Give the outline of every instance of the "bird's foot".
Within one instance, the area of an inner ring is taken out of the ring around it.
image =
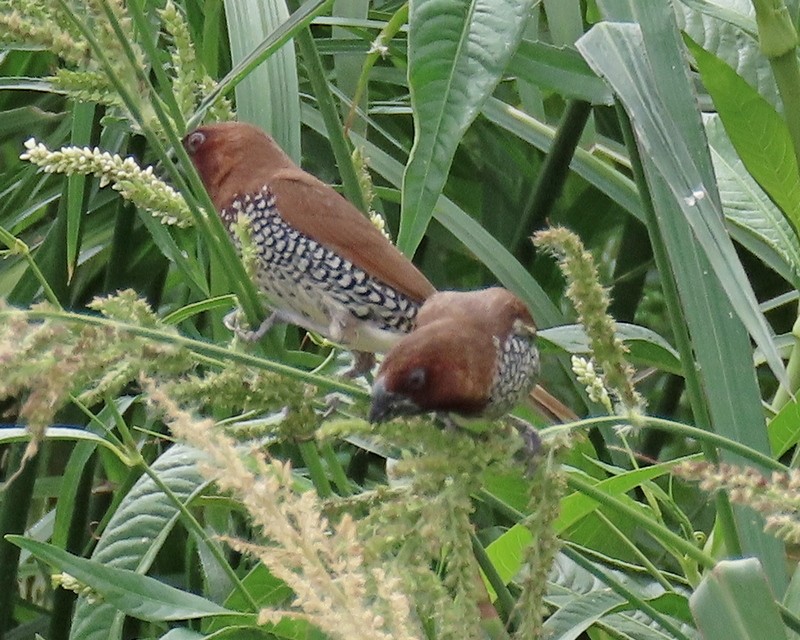
[[[332,392],[324,395],[324,404],[320,416],[322,420],[324,420],[330,417],[337,411],[344,406],[350,404],[351,402],[348,397],[341,393],[336,392]]]
[[[368,374],[374,366],[376,361],[374,353],[359,351],[353,351],[353,362],[350,368],[345,371],[342,375],[345,379],[354,379],[360,376]]]
[[[521,453],[524,455],[524,463],[532,470],[535,466],[537,457],[541,450],[542,443],[537,431],[531,424],[524,420],[510,414],[507,418],[512,427],[518,432],[523,441],[523,448],[517,455]]]
[[[264,320],[256,330],[242,329],[241,324],[242,309],[238,308],[225,315],[223,319],[223,325],[234,333],[236,337],[245,342],[255,342],[261,339],[272,327],[279,318],[278,312],[274,311]]]

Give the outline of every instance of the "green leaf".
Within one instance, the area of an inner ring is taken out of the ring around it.
[[[45,431],[44,438],[48,440],[84,441],[104,447],[111,451],[121,460],[128,462],[127,455],[111,442],[96,434],[83,429],[67,427],[50,427]],[[0,424],[0,444],[8,444],[16,442],[28,442],[32,436],[24,427],[9,426]]]
[[[275,52],[249,73],[235,88],[238,120],[254,123],[272,135],[281,147],[297,162],[300,158],[300,126],[299,93],[295,55],[291,43]],[[284,0],[225,0],[225,9],[233,66],[239,64],[261,45],[282,25],[288,21],[289,13]]]
[[[558,610],[545,624],[549,638],[579,638],[588,626],[609,632],[610,636],[634,640],[686,640],[697,637],[696,631],[681,623],[690,618],[685,597],[665,590],[664,584],[649,576],[611,568],[611,558],[606,562],[599,561],[594,553],[585,559],[575,548],[570,547],[557,555],[548,584],[546,603]],[[660,618],[656,621],[640,611],[646,606],[653,615]],[[669,631],[664,627],[666,623],[672,626]],[[610,606],[616,600],[618,605]],[[605,638],[607,634],[597,636]]]
[[[724,213],[728,222],[728,227],[734,238],[797,287],[800,287],[800,242],[790,223],[747,171],[732,145],[723,127],[719,116],[709,114],[704,117],[704,123],[717,179]]]
[[[525,23],[533,5],[533,0],[410,0],[408,78],[414,117],[415,139],[403,179],[401,223],[397,245],[406,255],[412,255],[424,235],[445,182],[457,147],[463,135],[498,82],[521,38]]]
[[[688,37],[687,44],[694,57],[705,86],[712,98],[727,133],[747,169],[781,209],[797,229],[800,225],[800,178],[791,140],[786,122],[768,102],[730,67],[717,57],[703,49]]]
[[[618,323],[616,333],[630,351],[631,359],[640,361],[651,366],[656,366],[671,373],[682,374],[682,368],[678,354],[672,346],[662,337],[653,331],[645,327],[624,323]],[[590,354],[589,340],[582,326],[578,325],[562,325],[546,329],[538,332],[538,338],[551,343],[571,354]]]
[[[770,443],[773,455],[779,457],[784,454],[800,440],[800,407],[797,398],[784,405],[776,416],[769,422],[768,429]]]
[[[486,547],[486,552],[500,575],[506,582],[510,581],[521,567],[525,548],[534,541],[528,527],[518,524],[513,526]],[[630,501],[631,505],[635,503],[624,495],[629,491],[647,481],[668,473],[675,462],[671,462],[626,472],[603,481],[597,482],[587,477],[587,481],[592,481],[597,489],[601,490],[606,494]],[[559,516],[553,526],[559,534],[575,526],[583,519],[602,506],[594,498],[575,492],[562,499]]]
[[[754,335],[757,343],[769,352],[769,365],[785,385],[786,374],[770,332],[725,230],[710,157],[704,143],[704,135],[671,5],[665,2],[639,3],[629,0],[604,0],[602,5],[613,8],[613,15],[625,19],[635,16],[642,24],[599,23],[576,44],[591,66],[609,80],[631,116],[654,209],[655,223],[649,232],[661,237],[679,294],[682,315],[687,324],[697,365],[686,373],[695,377],[695,386],[701,388],[712,430],[766,455],[769,451],[750,344],[744,326]],[[745,553],[760,557],[777,592],[782,592],[786,584],[782,544],[763,533],[759,517],[744,508],[736,510],[736,530],[727,528],[732,544],[741,543]],[[722,454],[725,461],[743,462],[734,455]],[[697,415],[706,424],[704,414]]]
[[[610,105],[614,99],[608,87],[589,67],[577,51],[571,47],[557,47],[538,41],[522,40],[507,69],[507,74],[517,76],[530,83],[556,92],[563,97],[576,98],[597,105]]]
[[[579,49],[593,68],[610,82],[631,115],[640,145],[670,189],[673,199],[741,320],[764,353],[770,367],[781,382],[788,384],[784,367],[773,341],[771,329],[758,308],[758,302],[725,228],[713,173],[704,166],[705,161],[698,160],[677,123],[680,113],[668,111],[669,103],[662,98],[670,87],[668,83],[661,85],[659,70],[651,66],[652,60],[642,54],[644,43],[641,29],[635,24],[600,23],[578,42]],[[693,119],[700,121],[696,111]]]
[[[92,562],[111,568],[143,572],[149,567],[178,520],[179,509],[149,476],[142,476],[124,497],[105,529],[92,555]],[[209,483],[198,473],[197,464],[203,458],[200,453],[186,445],[173,445],[150,466],[152,470],[180,501],[187,502]],[[108,598],[108,603],[93,605],[81,600],[77,605],[70,637],[76,640],[107,640],[120,637],[121,619],[117,610],[123,610]]]
[[[781,105],[776,83],[767,58],[759,50],[757,27],[754,16],[746,13],[750,8],[750,2],[726,2],[727,7],[708,0],[682,0],[675,4],[678,26],[683,32],[707,51],[717,56],[735,70],[738,75],[746,81],[774,106]]]
[[[580,637],[583,632],[626,602],[621,596],[609,590],[598,590],[585,594],[578,595],[562,606],[546,621],[543,628],[544,632],[560,639],[567,640],[574,640]]]
[[[772,592],[759,562],[754,557],[730,561],[721,561],[702,582],[690,598],[690,606],[695,620],[704,640],[786,640],[786,631]]]
[[[49,544],[10,534],[6,539],[45,562],[72,576],[82,583],[89,586],[111,605],[128,615],[149,621],[165,621],[197,618],[235,613],[197,595],[185,592],[133,571],[113,568],[96,561],[81,558]]]

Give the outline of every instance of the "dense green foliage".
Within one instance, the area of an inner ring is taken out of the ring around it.
[[[798,2],[729,0],[375,0],[170,0],[0,0],[0,338],[0,445],[3,449],[0,527],[0,640],[31,638],[462,638],[784,639],[800,635],[800,595],[790,549],[800,540],[797,494],[800,368],[796,307],[800,282],[800,74],[797,55]],[[440,429],[429,419],[367,425],[368,384],[341,379],[348,354],[294,327],[278,327],[257,345],[240,344],[221,323],[236,303],[253,325],[266,308],[227,237],[179,141],[196,124],[235,117],[263,126],[302,166],[339,189],[360,208],[379,213],[397,244],[439,289],[510,288],[528,304],[540,329],[544,384],[584,420],[547,426],[526,406],[514,412],[539,426],[544,449],[536,461],[522,460],[520,437],[502,420],[481,433]],[[328,392],[342,397],[331,411]]]

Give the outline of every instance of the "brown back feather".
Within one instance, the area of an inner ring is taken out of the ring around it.
[[[280,169],[268,184],[276,199],[276,206],[282,218],[293,227],[340,255],[376,278],[414,300],[423,301],[436,290],[421,272],[353,205],[333,189],[301,169]]]
[[[203,126],[186,136],[184,143],[219,213],[237,196],[257,193],[267,185],[275,195],[278,211],[287,223],[381,281],[416,301],[423,301],[436,290],[422,273],[354,206],[330,187],[298,167],[268,135],[252,124],[227,122]],[[193,135],[202,134],[199,145]]]

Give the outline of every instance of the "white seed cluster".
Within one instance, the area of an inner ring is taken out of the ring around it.
[[[612,403],[601,374],[595,370],[593,362],[582,357],[573,355],[571,359],[571,367],[576,376],[578,381],[585,386],[586,392],[592,401],[602,404],[609,414],[613,415]]]
[[[181,227],[191,226],[192,222],[191,215],[184,199],[176,190],[155,176],[152,166],[142,169],[131,156],[124,159],[117,154],[111,154],[96,148],[67,146],[57,151],[52,151],[32,138],[24,142],[26,150],[19,158],[39,165],[46,173],[53,173],[93,175],[99,178],[101,187],[109,185],[126,199],[159,218],[165,224]]]

